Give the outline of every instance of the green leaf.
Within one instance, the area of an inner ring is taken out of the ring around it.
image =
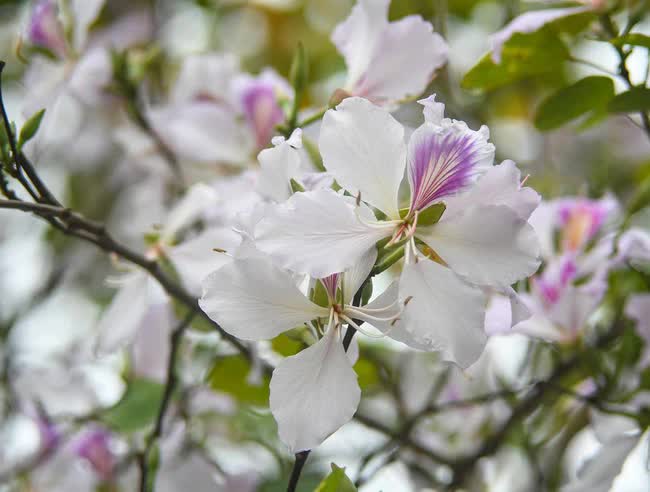
[[[291,65],[289,78],[296,94],[302,93],[308,84],[308,67],[306,55],[304,47],[302,43],[298,43],[298,45]]]
[[[620,113],[624,113],[650,110],[650,89],[643,87],[636,87],[615,96],[611,101],[608,108],[610,112]]]
[[[629,34],[612,39],[611,43],[616,46],[621,47],[625,45],[641,46],[650,49],[650,37],[644,34],[638,33],[629,33]]]
[[[320,476],[313,474],[303,474],[301,477],[297,487],[297,492],[313,492],[320,482]],[[257,490],[257,492],[286,492],[287,488],[287,479],[283,477],[281,478],[262,483]]]
[[[35,136],[39,128],[45,113],[45,109],[41,109],[27,120],[21,129],[17,145],[20,150],[25,143],[26,143]]]
[[[290,181],[290,186],[292,193],[302,192],[306,192],[303,186],[293,178],[291,178]]]
[[[464,89],[477,89],[487,91],[531,77],[561,71],[563,62],[569,59],[569,51],[556,33],[549,29],[543,29],[533,33],[525,34],[517,33],[503,46],[501,63],[495,65],[489,52],[464,77],[461,84]]]
[[[284,333],[274,338],[271,342],[271,346],[274,351],[284,356],[291,356],[296,354],[301,351],[304,346],[304,344],[300,341],[292,338],[285,333]]]
[[[242,355],[236,355],[219,358],[208,373],[207,381],[213,390],[225,393],[230,395],[240,402],[260,406],[266,406],[268,403],[270,378],[264,374],[262,384],[258,385],[254,385],[248,382],[248,376],[251,368],[249,363]]]
[[[546,131],[556,128],[587,113],[596,112],[601,108],[605,108],[614,95],[614,85],[611,78],[603,76],[591,76],[582,79],[556,92],[547,98],[540,104],[535,117],[535,124],[538,129]]]
[[[339,468],[336,464],[332,463],[331,465],[332,471],[320,484],[315,490],[314,492],[356,492],[357,490],[352,481],[346,476],[344,468]]]
[[[358,383],[363,392],[375,390],[380,384],[379,367],[372,361],[366,358],[360,357],[353,367],[358,377]]]
[[[432,225],[438,222],[446,209],[446,205],[443,203],[437,203],[427,208],[418,214],[418,225],[427,226]]]
[[[129,385],[123,398],[113,407],[107,410],[100,418],[110,427],[118,432],[129,433],[137,431],[153,423],[156,417],[163,394],[164,388],[160,383],[146,379],[134,379]]]

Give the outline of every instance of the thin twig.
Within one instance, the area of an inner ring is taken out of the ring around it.
[[[146,444],[141,456],[138,461],[140,468],[140,492],[149,492],[149,483],[155,480],[155,470],[150,469],[151,455],[158,441],[162,434],[164,421],[172,396],[176,388],[178,382],[176,372],[178,354],[184,332],[190,324],[196,313],[190,312],[178,325],[172,332],[170,336],[170,346],[167,364],[167,371],[163,395],[160,402],[153,430],[147,439]],[[154,477],[149,476],[152,471],[154,472]]]

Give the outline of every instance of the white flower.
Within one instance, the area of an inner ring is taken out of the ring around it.
[[[391,0],[359,0],[346,20],[337,26],[332,35],[332,40],[345,59],[348,72],[347,81],[344,88],[351,95],[364,97],[376,103],[388,103],[397,101],[406,97],[420,94],[426,87],[434,75],[435,71],[446,63],[448,48],[442,37],[433,31],[431,24],[425,21],[419,16],[409,16],[394,22],[388,22],[388,8]]]
[[[232,335],[245,340],[258,340],[269,339],[300,325],[310,325],[313,330],[322,332],[318,341],[298,354],[287,358],[274,370],[270,385],[270,407],[279,427],[280,436],[293,452],[312,449],[353,417],[360,399],[360,391],[352,365],[354,358],[347,354],[341,342],[341,326],[346,323],[364,331],[354,320],[362,320],[374,323],[392,323],[402,310],[396,301],[386,306],[357,307],[352,305],[352,298],[365,281],[376,259],[376,254],[371,252],[354,268],[342,274],[335,274],[320,281],[327,294],[327,306],[316,304],[303,295],[290,273],[277,267],[265,256],[238,258],[206,278],[203,295],[199,302],[202,309]]]
[[[535,192],[520,186],[519,174],[512,162],[493,167],[494,146],[488,142],[488,128],[472,131],[462,122],[443,118],[444,107],[430,98],[423,102],[426,122],[413,133],[407,147],[403,140],[405,130],[388,112],[361,98],[349,98],[324,116],[319,144],[325,167],[346,190],[381,211],[387,219],[379,220],[336,193],[325,190],[297,194],[265,215],[255,230],[256,247],[270,255],[282,267],[318,278],[349,269],[381,239],[390,238],[388,245],[404,244],[406,263],[399,286],[399,299],[414,298],[397,326],[403,328],[400,335],[410,346],[442,351],[447,359],[466,366],[476,360],[484,344],[483,321],[486,300],[482,288],[491,287],[507,293],[511,284],[534,273],[539,265],[539,248],[536,236],[527,219],[540,200]],[[400,210],[398,195],[407,162],[411,195],[408,209]],[[438,220],[426,216],[443,210],[443,202],[450,206]]]

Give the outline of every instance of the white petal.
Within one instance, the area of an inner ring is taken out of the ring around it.
[[[418,16],[408,16],[386,26],[380,36],[370,62],[364,74],[354,87],[348,87],[353,95],[359,95],[377,103],[395,101],[422,93],[432,79],[436,70],[447,62],[448,46],[441,36],[433,31],[432,25]]]
[[[190,56],[184,59],[180,72],[173,89],[172,98],[175,103],[186,103],[201,98],[208,98],[216,103],[227,103],[231,84],[235,76],[239,71],[239,63],[237,57],[230,54],[225,55],[203,54]]]
[[[344,301],[346,304],[350,304],[359,289],[370,273],[377,258],[377,252],[376,248],[372,248],[365,253],[353,267],[344,272],[344,293],[345,297]]]
[[[441,351],[444,359],[456,363],[463,368],[467,367],[477,360],[483,351],[486,341],[486,336],[483,330],[486,304],[486,297],[482,290],[466,283],[449,269],[429,260],[422,260],[417,263],[405,265],[400,281],[400,300],[413,296],[396,326],[400,325],[421,345],[428,346],[429,350]]]
[[[623,435],[603,446],[599,452],[585,464],[578,474],[578,479],[571,482],[561,489],[561,492],[609,492],[614,479],[621,469],[627,457],[637,443],[637,437],[633,436]]]
[[[274,143],[275,147],[263,150],[259,153],[258,158],[260,165],[260,171],[257,186],[258,192],[263,196],[277,202],[282,202],[288,199],[292,193],[290,185],[290,178],[298,178],[301,165],[301,155],[298,149],[301,144],[300,134],[295,132],[288,141],[274,139]]]
[[[541,199],[540,195],[531,188],[520,186],[521,180],[520,172],[513,161],[507,160],[497,166],[493,166],[465,193],[445,199],[446,208],[445,213],[448,217],[461,213],[469,207],[475,205],[485,206],[490,205],[505,205],[512,209],[522,219],[527,220],[540,203]]]
[[[390,235],[392,229],[392,225],[372,227],[361,221],[352,204],[343,197],[330,190],[318,190],[310,192],[297,193],[284,203],[273,208],[257,225],[255,237],[257,247],[273,257],[279,265],[299,273],[305,273],[315,278],[322,278],[331,274],[345,271],[355,265],[375,244],[379,240]]]
[[[189,226],[200,217],[203,212],[216,204],[219,198],[219,196],[215,189],[202,183],[199,183],[192,186],[183,197],[182,199],[178,201],[170,211],[165,221],[165,226],[161,235],[166,239],[173,240],[175,235],[183,228]]]
[[[74,45],[77,50],[82,51],[86,42],[89,28],[99,15],[107,0],[72,0],[70,7],[71,12],[74,17]]]
[[[607,286],[606,282],[601,279],[597,278],[592,280],[587,284],[577,286],[569,285],[562,292],[558,302],[553,305],[548,314],[549,318],[557,325],[562,328],[563,332],[567,336],[572,339],[574,335],[584,328],[587,320],[599,304],[606,290]]]
[[[311,302],[300,292],[287,272],[276,267],[266,258],[256,258],[236,259],[208,276],[203,282],[204,292],[199,304],[209,317],[220,324],[227,332],[241,339],[252,340],[270,339],[285,331],[312,319],[329,315],[327,310]]]
[[[98,327],[98,337],[95,344],[95,354],[101,357],[112,353],[126,346],[134,339],[140,324],[150,306],[149,305],[148,278],[146,274],[138,272],[126,281],[120,288],[113,298],[110,304],[100,319]]]
[[[440,125],[444,119],[444,115],[445,105],[442,103],[434,101],[437,95],[433,94],[428,97],[417,101],[423,106],[423,114],[425,121],[433,124]]]
[[[474,207],[448,221],[443,220],[431,227],[421,230],[418,235],[428,245],[457,273],[470,281],[479,285],[505,287],[521,279],[532,275],[539,268],[539,245],[535,232],[529,224],[520,218],[508,207],[502,205],[496,206]]]
[[[491,36],[492,56],[492,60],[496,63],[500,63],[503,46],[515,33],[530,33],[539,30],[545,25],[561,18],[590,11],[591,7],[576,7],[574,8],[561,8],[540,10],[527,12],[515,18],[505,27]]]
[[[357,382],[357,377],[352,368],[335,330],[331,329],[321,340],[298,354],[287,358],[274,370],[270,385],[270,405],[271,411],[277,422],[281,439],[290,449],[291,453],[313,449],[352,418],[358,406],[361,392]]]
[[[620,473],[615,479],[612,485],[610,492],[647,492],[650,487],[650,431],[646,431],[634,448],[627,457],[624,462]]]
[[[149,117],[153,127],[164,141],[179,158],[206,164],[226,163],[235,164],[241,164],[246,162],[253,151],[253,144],[247,131],[237,120],[235,114],[211,102],[204,102],[200,101],[191,103],[150,110]]]
[[[323,119],[319,141],[319,146],[325,166],[343,187],[355,196],[360,190],[362,199],[393,218],[398,218],[398,195],[399,187],[404,175],[406,148],[404,141],[404,128],[388,112],[361,98],[355,97],[346,99],[333,110],[327,111]]]
[[[340,53],[344,56],[348,73],[348,81],[345,87],[353,87],[362,76],[368,67],[376,50],[377,45],[383,32],[388,25],[388,9],[390,0],[360,0],[353,8],[349,17],[335,28],[331,38]]]
[[[241,236],[228,228],[212,228],[203,232],[198,236],[166,250],[165,254],[169,258],[187,290],[194,295],[200,295],[202,282],[205,277],[231,261],[232,257],[225,253],[214,251],[215,247],[231,254],[241,242]]]
[[[357,318],[363,320],[391,338],[404,344],[410,347],[425,351],[432,350],[431,345],[423,341],[419,340],[404,327],[404,323],[400,322],[393,324],[389,322],[370,320],[359,314]],[[369,309],[382,309],[393,305],[393,309],[383,314],[382,317],[398,317],[400,307],[396,302],[399,298],[399,281],[394,281],[386,289],[370,303],[366,307]]]

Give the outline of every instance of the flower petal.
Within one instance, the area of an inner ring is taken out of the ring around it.
[[[318,445],[352,418],[359,404],[361,392],[353,369],[335,330],[330,329],[321,340],[298,354],[287,358],[274,370],[270,385],[270,405],[271,411],[277,422],[281,439],[290,449],[292,453],[312,449]]]
[[[317,317],[328,316],[328,310],[311,302],[299,291],[290,275],[286,272],[274,266],[268,259],[259,257],[241,259],[235,259],[207,277],[203,282],[204,292],[199,304],[209,317],[220,324],[229,333],[244,340],[257,340],[270,339],[291,328]]]
[[[354,266],[368,250],[372,249],[377,241],[390,235],[393,227],[390,223],[371,226],[361,221],[358,214],[362,211],[363,207],[358,210],[342,196],[331,190],[324,189],[309,192],[297,193],[284,203],[273,208],[257,225],[255,232],[256,246],[269,255],[281,266],[299,273],[305,273],[315,278],[322,278],[334,273],[342,272]]]
[[[348,76],[346,87],[353,87],[364,73],[370,64],[383,31],[388,25],[388,11],[390,0],[359,0],[353,8],[349,17],[335,28],[331,38],[340,53],[344,56],[347,68]]]
[[[111,354],[132,342],[136,335],[139,326],[149,308],[148,278],[146,274],[138,272],[123,283],[99,321],[98,334],[94,349],[95,354],[100,357]]]
[[[499,165],[490,167],[484,175],[465,193],[447,198],[445,202],[446,208],[445,213],[447,217],[461,213],[471,206],[477,205],[481,206],[492,205],[505,205],[512,209],[522,219],[527,220],[540,203],[541,199],[540,195],[531,188],[527,187],[521,187],[521,175],[514,162],[509,159]]]
[[[484,125],[479,131],[470,130],[464,122],[443,119],[441,124],[426,123],[415,130],[410,139],[408,148],[409,178],[411,189],[411,209],[422,210],[446,197],[462,192],[493,165],[495,148],[493,144],[488,143],[489,131]]]
[[[428,347],[428,350],[441,351],[444,359],[465,368],[477,360],[483,351],[486,341],[486,336],[483,330],[486,305],[487,300],[483,291],[464,282],[451,270],[430,260],[422,260],[417,263],[405,265],[400,281],[399,293],[401,299],[412,298],[402,314],[402,320],[396,323],[396,327],[401,327],[408,332],[419,345]]]
[[[396,101],[422,93],[432,79],[436,70],[443,66],[447,61],[448,47],[443,38],[437,33],[433,32],[433,26],[418,16],[412,15],[390,23],[384,28],[379,38],[371,60],[367,68],[354,87],[347,87],[352,94],[364,97],[376,103]]]
[[[519,217],[507,206],[497,206],[473,207],[463,214],[455,217],[451,220],[442,220],[429,228],[420,228],[417,235],[443,259],[456,273],[474,283],[485,286],[494,286],[504,288],[519,280],[535,273],[539,266],[539,244],[535,233],[530,225]]]
[[[214,251],[215,247],[231,253],[241,244],[241,236],[229,228],[212,228],[206,230],[199,235],[174,247],[167,249],[165,253],[171,262],[186,288],[194,295],[201,295],[202,281],[208,274],[217,270],[231,261],[232,257],[225,253]]]
[[[197,162],[211,164],[220,163],[241,164],[246,162],[254,150],[247,131],[237,120],[235,114],[211,102],[199,101],[186,104],[153,109],[149,111],[149,118],[154,128],[164,141],[179,158]]]
[[[323,119],[319,141],[319,145],[325,167],[332,173],[342,187],[354,195],[360,192],[363,200],[384,212],[392,218],[398,218],[398,190],[404,174],[405,158],[404,129],[388,112],[361,98],[353,97],[345,100],[334,110],[327,111]]]
[[[359,289],[367,278],[371,271],[377,258],[377,252],[376,248],[370,248],[353,267],[344,272],[344,293],[345,297],[344,301],[346,304],[350,304]]]
[[[289,179],[298,177],[301,166],[301,156],[297,146],[301,145],[301,133],[300,129],[296,129],[291,136],[289,140],[273,140],[278,143],[273,148],[262,150],[257,157],[260,164],[260,171],[257,185],[257,189],[260,194],[268,198],[277,202],[282,202],[288,199],[292,193]]]

